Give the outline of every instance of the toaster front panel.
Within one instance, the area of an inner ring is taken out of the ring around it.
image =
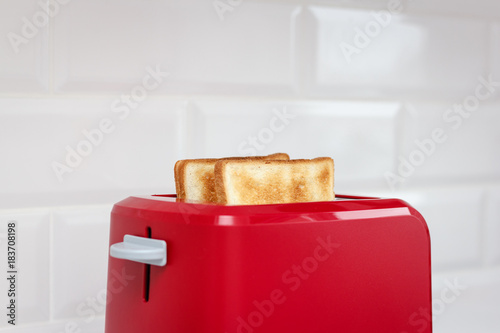
[[[312,221],[308,223],[275,223],[252,225],[217,225],[190,223],[196,219],[214,217],[192,216],[186,222],[186,216],[175,213],[163,214],[157,219],[149,220],[134,216],[113,216],[110,242],[120,242],[124,234],[144,235],[167,241],[168,261],[165,267],[153,266],[112,258],[109,263],[108,290],[112,285],[112,275],[122,271],[131,278],[119,293],[114,294],[107,307],[106,333],[131,332],[201,332],[205,333],[260,332],[264,333],[289,332],[431,332],[431,320],[417,322],[415,315],[424,311],[430,315],[431,298],[430,287],[430,247],[428,231],[420,219],[413,216],[399,216],[353,220],[340,220]]]

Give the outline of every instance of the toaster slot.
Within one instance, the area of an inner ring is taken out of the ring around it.
[[[149,301],[150,281],[151,268],[151,264],[145,264],[144,268],[144,272],[143,293],[143,299],[146,303],[147,302]],[[146,237],[151,239],[152,235],[151,227],[148,226],[146,229]]]

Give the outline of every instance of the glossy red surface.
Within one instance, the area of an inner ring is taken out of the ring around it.
[[[431,302],[430,239],[426,223],[417,211],[401,200],[338,196],[338,201],[255,206],[226,206],[180,202],[173,196],[128,197],[114,206],[111,218],[110,244],[121,242],[125,234],[146,237],[150,229],[152,238],[166,240],[169,261],[165,267],[151,266],[149,274],[145,264],[109,257],[108,302],[106,313],[106,333],[137,332],[247,333],[308,332],[426,332],[432,332]],[[149,285],[149,299],[145,301],[146,285]]]

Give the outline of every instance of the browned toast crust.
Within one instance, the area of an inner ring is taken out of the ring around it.
[[[180,179],[184,177],[183,172],[185,161],[186,160],[179,160],[175,163],[174,170],[174,177],[175,181],[176,193],[178,198],[184,198],[185,196],[184,186],[182,186]]]

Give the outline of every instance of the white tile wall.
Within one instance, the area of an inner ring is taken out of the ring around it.
[[[313,158],[319,156],[333,156],[336,164],[336,191],[344,191],[361,183],[366,185],[370,184],[385,185],[384,172],[393,170],[397,143],[396,132],[400,107],[398,103],[327,102],[311,102],[301,103],[285,101],[249,102],[205,101],[201,100],[191,103],[190,114],[191,134],[199,139],[192,143],[188,156],[230,156],[263,155],[281,151],[289,153],[292,158]],[[353,152],[352,147],[356,147],[357,153]]]
[[[177,102],[166,102],[150,99],[138,103],[135,109],[121,101],[121,94],[110,98],[69,100],[45,99],[0,99],[0,149],[3,155],[3,167],[10,172],[0,175],[2,207],[53,205],[89,202],[113,202],[133,191],[161,192],[173,189],[172,168],[177,157],[181,130],[179,124],[184,104]],[[88,195],[93,191],[101,194],[97,196]]]
[[[491,43],[491,52],[490,56],[491,70],[492,74],[496,81],[500,81],[500,21],[498,21],[492,25],[491,30],[490,45]],[[496,97],[500,96],[500,91],[496,91]]]
[[[10,32],[22,34],[26,20],[44,19],[39,0],[0,0],[0,67],[0,228],[8,218],[19,220],[21,281],[19,332],[62,332],[75,321],[82,332],[103,332],[102,311],[92,321],[76,309],[105,288],[109,214],[111,204],[133,194],[174,193],[173,166],[177,158],[261,154],[283,151],[298,159],[326,155],[336,159],[336,193],[401,197],[417,208],[427,220],[431,232],[433,269],[439,273],[500,267],[500,152],[498,87],[494,85],[496,96],[488,98],[453,130],[458,118],[445,122],[443,113],[475,94],[479,76],[500,82],[500,4],[487,0],[402,0],[402,14],[392,14],[390,23],[381,28],[389,0],[321,0],[309,1],[269,0],[224,2],[232,8],[218,12],[213,1],[183,0],[111,0],[63,1],[49,22],[15,52],[8,38]],[[416,140],[428,139],[439,126],[448,137],[404,181],[391,187],[386,174],[397,175],[401,158],[415,157]],[[53,162],[66,163],[67,148],[91,151],[71,173],[64,173],[60,183],[52,167]],[[349,64],[342,52],[341,43],[363,42],[357,29],[372,28],[369,45],[359,48]],[[100,127],[114,126],[110,134],[94,135],[95,145],[82,133]],[[482,323],[491,323],[490,307],[482,315]],[[438,326],[444,333],[445,313]],[[467,299],[478,303],[480,294]],[[86,247],[85,238],[92,240],[92,246]],[[0,230],[0,243],[5,238]]]
[[[401,4],[405,11],[414,14],[437,14],[445,16],[473,17],[488,18],[496,19],[500,18],[500,5],[497,1],[483,0],[406,0],[392,0]],[[333,5],[341,7],[380,9],[386,9],[390,0],[318,0],[314,2],[329,5]]]
[[[374,9],[383,9],[387,8],[388,0],[319,0],[314,2],[315,3],[337,7],[346,8],[346,7],[351,8],[360,8],[367,9],[365,8]],[[403,4],[407,0],[402,0]]]
[[[101,206],[103,207],[72,209],[57,209],[54,213],[52,251],[54,274],[52,280],[53,318],[57,320],[68,318],[79,318],[88,324],[98,316],[104,315],[106,284],[109,237],[109,218],[112,206]]]
[[[460,1],[446,0],[435,1],[431,0],[405,0],[405,6],[407,6],[409,12],[438,13],[442,15],[474,16],[484,18],[486,17],[500,19],[500,5],[497,1],[481,0],[458,0]]]
[[[10,210],[0,211],[0,237],[1,253],[0,268],[4,276],[0,281],[0,287],[2,291],[2,303],[6,304],[7,298],[8,282],[6,278],[8,269],[7,260],[8,223],[14,222],[16,226],[16,280],[16,286],[17,324],[24,323],[28,324],[48,320],[49,316],[50,296],[49,291],[51,266],[50,265],[50,245],[49,241],[50,233],[50,214],[48,209],[37,209],[28,211]],[[10,326],[7,322],[5,314],[0,322],[0,327]]]
[[[492,187],[488,192],[488,200],[486,204],[486,222],[484,230],[484,236],[485,240],[484,244],[485,260],[486,264],[500,264],[500,186]]]
[[[296,46],[294,25],[299,9],[293,5],[281,4],[245,3],[230,11],[225,11],[221,19],[210,2],[189,1],[185,3],[169,1],[154,1],[145,6],[143,0],[107,1],[90,0],[73,3],[56,18],[55,31],[56,54],[55,59],[55,82],[57,91],[72,92],[100,92],[124,89],[140,80],[145,67],[159,65],[162,69],[171,73],[167,83],[158,89],[167,94],[213,93],[236,94],[289,94],[294,91],[296,83],[296,70],[292,51]],[[109,24],[104,28],[95,21],[105,21]]]
[[[433,300],[435,309],[433,315],[433,332],[458,333],[478,332],[485,333],[496,333],[499,327],[498,313],[500,313],[500,304],[498,300],[500,297],[500,269],[489,269],[481,272],[471,271],[456,271],[433,275]],[[448,295],[447,302],[444,301]]]
[[[397,175],[402,175],[404,179],[400,184],[434,184],[438,182],[451,182],[456,179],[464,181],[479,181],[491,178],[499,179],[500,175],[500,151],[490,148],[493,142],[500,142],[500,133],[497,128],[500,121],[500,104],[485,104],[470,112],[463,107],[465,117],[458,112],[454,112],[455,105],[463,105],[464,101],[468,95],[464,95],[464,97],[454,102],[434,104],[426,103],[409,103],[405,105],[405,123],[401,138],[401,150],[398,156],[398,170]]]
[[[415,94],[423,94],[428,97],[457,96],[457,92],[466,93],[475,87],[477,75],[484,75],[487,56],[488,28],[487,23],[477,20],[422,16],[411,16],[404,14],[382,14],[378,11],[316,7],[311,7],[306,19],[308,30],[306,45],[308,50],[305,63],[310,69],[306,78],[308,94],[314,96],[337,97],[358,97],[393,98],[399,96],[406,97]]]
[[[48,28],[41,8],[36,0],[17,1],[5,0],[0,0],[0,36],[3,36],[0,40],[0,95],[11,93],[41,93],[47,91],[49,82],[48,71],[49,67],[48,50]]]

